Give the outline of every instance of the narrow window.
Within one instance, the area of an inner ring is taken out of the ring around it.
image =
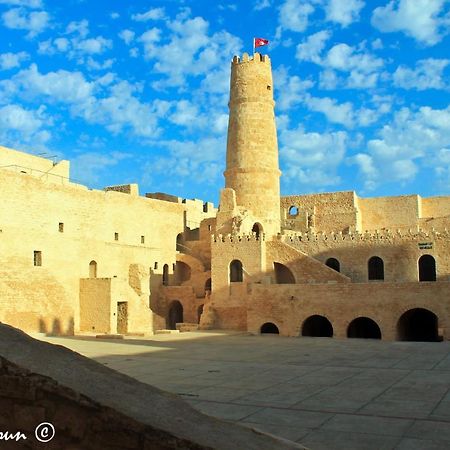
[[[92,260],[89,264],[89,277],[92,278],[96,278],[97,276],[97,264],[95,260]]]
[[[141,236],[141,244],[144,244],[145,242],[145,236]]]
[[[382,259],[380,257],[374,256],[369,259],[368,264],[368,279],[371,280],[384,280],[384,263]]]
[[[114,237],[115,241],[118,241],[119,239],[119,235],[116,231],[116,233],[114,233]]]
[[[430,255],[422,255],[418,261],[419,275],[419,281],[436,281],[436,263],[434,257]]]
[[[242,262],[238,260],[233,260],[230,264],[230,273],[229,271],[230,282],[242,282],[243,280],[243,269]]]
[[[64,223],[60,222],[59,225],[59,227],[58,228],[60,233],[63,233],[64,231]]]
[[[155,262],[154,264],[154,268],[155,270],[158,269],[158,262]]]
[[[34,251],[34,266],[42,266],[42,252],[40,251]]]
[[[168,264],[164,264],[163,269],[162,283],[164,286],[168,286],[169,282],[169,268]]]

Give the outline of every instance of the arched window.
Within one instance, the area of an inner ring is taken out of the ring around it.
[[[189,265],[181,261],[177,261],[175,267],[175,271],[176,279],[178,284],[182,284],[184,282],[189,280],[191,276],[191,269]]]
[[[176,251],[183,252],[183,233],[179,233],[177,236],[176,241]]]
[[[368,261],[368,279],[371,280],[384,280],[384,263],[383,261],[380,257],[376,256],[372,256]]]
[[[242,282],[243,280],[243,269],[242,262],[238,260],[233,260],[230,264],[229,270],[229,274],[230,282]]]
[[[293,206],[290,207],[288,211],[289,216],[294,217],[298,215],[299,214],[299,210],[298,207],[293,205]]]
[[[333,258],[328,258],[325,263],[325,265],[338,272],[340,272],[340,263],[337,259]]]
[[[430,255],[423,255],[419,258],[418,263],[419,277],[419,281],[436,281],[436,263],[434,257]]]
[[[293,274],[289,268],[283,264],[275,262],[272,264],[274,264],[275,276],[276,284],[295,284],[295,279]]]
[[[97,276],[97,265],[96,261],[92,260],[89,264],[89,277],[92,278],[96,278]]]
[[[168,264],[166,264],[163,266],[163,270],[162,283],[164,286],[168,286],[169,282],[169,268]]]
[[[261,224],[257,223],[256,223],[253,225],[252,232],[256,234],[256,237],[258,240],[263,231],[263,228]]]

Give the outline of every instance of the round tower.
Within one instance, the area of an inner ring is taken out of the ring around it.
[[[251,211],[252,215],[261,223],[266,234],[277,234],[280,230],[280,187],[279,180],[281,173],[279,169],[277,136],[274,112],[273,85],[270,60],[268,56],[255,53],[253,58],[249,58],[248,54],[244,53],[242,60],[236,56],[232,59],[231,71],[228,135],[227,146],[226,169],[224,173],[227,188],[231,188],[235,191],[237,205]]]

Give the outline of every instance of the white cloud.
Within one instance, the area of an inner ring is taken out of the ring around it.
[[[254,3],[254,5],[253,9],[257,11],[267,8],[271,6],[271,1],[269,0],[256,0]]]
[[[23,61],[29,60],[29,54],[25,52],[13,53],[9,52],[7,53],[0,54],[0,70],[8,70],[14,68],[19,67]]]
[[[361,10],[365,5],[364,1],[360,0],[328,0],[325,6],[326,18],[327,20],[338,23],[343,27],[346,27],[352,23],[359,20],[359,15]]]
[[[305,92],[313,87],[314,83],[310,80],[301,80],[297,75],[290,76],[286,67],[280,66],[274,72],[275,85],[281,87],[276,92],[277,103],[277,110],[284,111],[288,110],[292,107],[297,105],[303,101],[305,96]]]
[[[307,37],[308,38],[297,46],[296,58],[301,61],[309,61],[313,62],[317,64],[321,64],[322,60],[321,55],[325,47],[326,43],[331,37],[331,32],[327,30],[323,30],[321,31]]]
[[[0,4],[4,4],[14,6],[19,6],[32,8],[39,9],[37,8],[42,8],[42,1],[40,0],[0,0]]]
[[[349,102],[345,102],[340,104],[334,99],[328,97],[322,98],[307,96],[305,99],[305,103],[310,110],[323,113],[330,122],[341,124],[349,128],[355,127],[355,116],[353,104]]]
[[[443,70],[450,64],[450,60],[446,59],[438,59],[428,58],[428,59],[417,61],[415,69],[411,69],[404,66],[399,66],[393,74],[394,85],[401,88],[408,89],[424,90],[429,89],[444,89],[448,87],[443,79]]]
[[[299,184],[307,186],[310,188],[320,188],[335,185],[339,183],[340,179],[337,172],[340,165],[344,159],[348,142],[348,137],[347,133],[342,131],[327,133],[306,132],[302,126],[295,129],[282,131],[280,135],[280,156],[284,179],[283,180],[297,189]]]
[[[314,7],[311,2],[298,0],[285,0],[279,9],[279,23],[282,29],[297,32],[304,32],[308,26],[309,21],[309,17],[314,11]]]
[[[144,22],[152,20],[160,20],[165,18],[165,12],[164,8],[152,8],[144,13],[138,14],[134,14],[131,16],[132,20],[140,22]]]
[[[7,28],[24,30],[28,31],[28,37],[31,38],[43,32],[49,25],[50,16],[44,11],[37,11],[29,12],[22,8],[16,8],[9,10],[2,14],[3,23]]]
[[[125,45],[130,45],[130,44],[133,40],[135,36],[135,34],[133,31],[126,29],[125,29],[121,31],[118,36],[127,44]]]
[[[84,19],[80,21],[74,21],[70,22],[66,28],[66,33],[69,34],[75,33],[76,34],[83,38],[87,36],[89,33],[89,22],[85,19]]]
[[[120,18],[120,14],[116,12],[112,12],[110,15],[110,17],[114,20]]]
[[[394,32],[398,31],[403,32],[425,45],[433,45],[440,41],[443,35],[449,33],[448,24],[449,18],[441,15],[447,0],[391,0],[386,6],[377,8],[373,11],[372,20],[372,25],[383,32]]]
[[[448,172],[447,158],[450,145],[450,107],[439,110],[428,107],[422,107],[417,111],[413,111],[408,108],[403,108],[395,114],[393,122],[383,127],[378,133],[378,138],[369,140],[365,154],[361,152],[354,161],[360,169],[361,174],[365,181],[366,190],[375,189],[379,184],[389,182],[397,182],[405,184],[414,180],[420,166],[428,167],[438,175],[447,176]]]

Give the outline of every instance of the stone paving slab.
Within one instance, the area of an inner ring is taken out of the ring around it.
[[[100,341],[90,338],[60,338],[39,336],[45,340],[66,346],[139,380],[176,393],[196,408],[208,414],[262,430],[303,444],[314,450],[367,449],[426,450],[450,448],[450,343],[390,342],[354,339],[294,338],[213,332],[194,332],[175,335],[159,335],[146,338]]]

